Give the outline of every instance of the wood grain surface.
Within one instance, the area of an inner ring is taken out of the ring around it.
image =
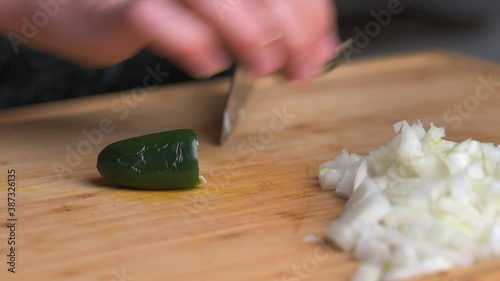
[[[335,197],[333,193],[320,190],[317,180],[318,164],[337,156],[343,149],[364,154],[387,142],[392,136],[392,124],[401,120],[414,121],[419,118],[426,124],[446,125],[449,139],[458,140],[471,137],[479,140],[500,143],[499,119],[500,101],[500,84],[482,87],[481,77],[500,82],[500,69],[497,65],[445,53],[431,52],[368,60],[348,64],[307,86],[298,86],[270,77],[260,80],[246,108],[246,114],[231,140],[223,148],[217,145],[222,111],[228,86],[227,80],[193,83],[140,92],[115,94],[4,111],[0,115],[0,281],[123,281],[206,280],[226,281],[297,280],[349,280],[358,264],[331,244],[304,242],[304,237],[311,234],[323,237],[330,224],[342,211],[344,200]],[[105,145],[126,138],[175,128],[191,128],[199,131],[201,172],[209,182],[195,189],[180,191],[140,191],[115,188],[101,179],[95,168],[96,156]],[[419,279],[431,281],[500,281],[500,260]],[[7,173],[8,168],[16,170],[16,274],[8,273]],[[457,115],[453,111],[456,104],[465,104],[463,112]],[[475,98],[478,88],[482,99]]]

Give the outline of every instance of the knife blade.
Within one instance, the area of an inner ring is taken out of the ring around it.
[[[225,108],[223,115],[223,119],[220,137],[220,145],[223,145],[229,139],[245,112],[244,107],[252,91],[255,79],[252,75],[241,67],[237,67],[232,77],[230,89],[227,98]],[[330,72],[342,63],[346,57],[344,54],[353,46],[353,40],[349,39],[340,44],[339,48],[338,56],[326,64],[322,73],[323,74]]]

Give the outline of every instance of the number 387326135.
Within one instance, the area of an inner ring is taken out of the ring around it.
[[[8,183],[8,191],[7,195],[8,197],[7,204],[8,210],[8,214],[10,218],[15,218],[16,216],[16,198],[15,200],[16,194],[16,171],[13,169],[11,169],[7,171],[8,173],[7,177]]]

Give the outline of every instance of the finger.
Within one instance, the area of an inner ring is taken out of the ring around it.
[[[230,66],[231,62],[230,57],[219,42],[217,34],[212,30],[208,24],[188,10],[176,1],[138,1],[138,4],[131,17],[137,30],[146,34],[154,40],[151,46],[152,50],[170,59],[180,67],[196,77],[209,77],[226,69]]]
[[[134,55],[144,46],[145,42],[138,33],[131,32],[127,14],[132,7],[129,3],[114,0],[96,4],[72,2],[60,7],[60,11],[48,18],[43,28],[37,29],[34,37],[24,42],[29,46],[52,54],[57,57],[72,61],[91,68],[98,68],[108,66],[122,61]],[[38,8],[26,2],[19,9],[19,15],[32,14]]]
[[[184,0],[184,3],[200,15],[213,24],[226,44],[235,55],[238,60],[249,67],[255,74],[262,75],[273,72],[283,67],[285,63],[285,45],[279,40],[274,40],[279,36],[276,22],[272,20],[270,12],[266,11],[265,7],[260,0],[250,1],[222,1],[218,0],[212,1]]]
[[[321,71],[323,64],[334,57],[339,41],[336,30],[336,26],[335,9],[331,2],[327,0],[306,1],[296,0],[268,0],[267,2],[276,19],[284,33],[289,51],[290,60],[287,66],[287,72],[290,77],[297,79],[309,79],[316,75]]]
[[[93,58],[84,63],[96,66],[107,66],[127,59],[135,55],[146,45],[149,40],[146,35],[140,32],[134,32],[133,27],[130,21],[130,11],[135,8],[134,2],[119,0],[111,0],[99,3],[99,6],[90,4],[73,7],[73,11],[79,10],[80,16],[88,21],[87,28],[80,29],[80,32],[74,32],[77,28],[65,36],[67,39],[74,40],[77,46],[85,46],[84,51]],[[75,16],[71,11],[65,16],[70,17]],[[62,22],[72,22],[68,19]],[[56,35],[61,36],[61,34]],[[57,42],[57,40],[52,41]]]

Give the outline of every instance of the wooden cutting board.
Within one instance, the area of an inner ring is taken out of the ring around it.
[[[177,85],[145,92],[123,93],[4,111],[0,116],[0,280],[45,281],[133,281],[196,280],[237,281],[286,280],[348,280],[358,265],[347,255],[325,243],[306,243],[303,238],[311,234],[322,237],[332,221],[341,213],[345,201],[319,189],[317,178],[319,164],[336,156],[344,149],[358,153],[366,153],[387,142],[393,135],[392,124],[401,120],[414,121],[419,118],[426,124],[447,125],[449,139],[460,140],[471,137],[479,140],[499,143],[500,84],[483,87],[481,79],[500,81],[500,67],[460,56],[434,52],[364,61],[348,64],[307,86],[296,87],[272,77],[260,81],[246,109],[246,116],[227,145],[220,147],[216,144],[228,81],[224,80]],[[186,191],[138,191],[113,188],[100,178],[95,168],[96,156],[105,145],[124,138],[178,128],[191,128],[199,131],[201,171],[209,183]],[[16,169],[16,274],[7,271],[8,238],[7,205],[7,174],[9,169]],[[438,281],[500,280],[500,261],[494,261],[422,279]],[[454,107],[464,104],[464,112],[454,113]]]

